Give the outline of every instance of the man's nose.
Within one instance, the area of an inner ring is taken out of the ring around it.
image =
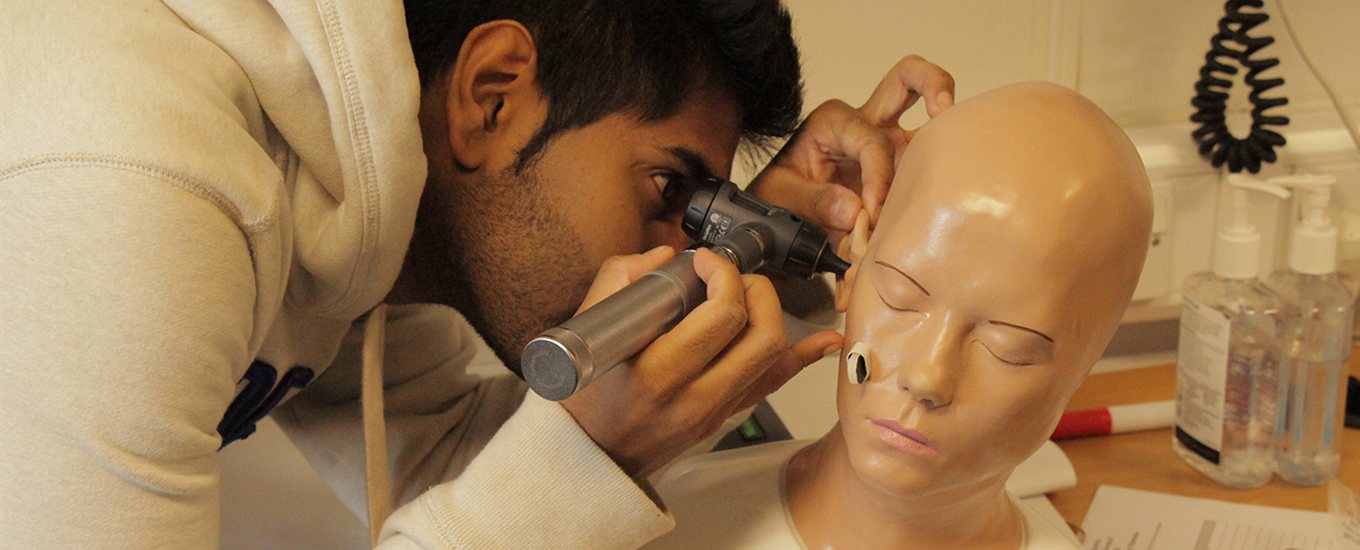
[[[961,358],[962,330],[950,327],[945,318],[932,329],[917,332],[923,338],[916,338],[917,344],[908,349],[905,359],[899,363],[896,381],[900,389],[928,410],[949,406],[954,396],[958,372],[962,365]]]

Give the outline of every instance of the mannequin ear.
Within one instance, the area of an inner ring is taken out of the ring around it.
[[[517,21],[497,20],[479,25],[469,32],[459,51],[458,57],[450,73],[445,102],[449,142],[454,160],[466,169],[478,169],[503,148],[519,149],[523,144],[513,142],[517,136],[524,133],[522,125],[540,123],[531,115],[541,108],[542,99],[535,85],[536,71],[536,46],[530,32]]]
[[[861,261],[866,251],[871,231],[869,227],[869,217],[867,211],[861,210],[858,215],[853,230],[841,240],[837,248],[837,255],[851,263],[851,267],[846,272],[843,278],[837,279],[835,302],[836,310],[841,313],[845,312],[849,303],[850,291],[853,287]]]

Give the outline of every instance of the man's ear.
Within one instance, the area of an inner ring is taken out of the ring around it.
[[[851,263],[851,267],[846,272],[843,278],[837,280],[835,302],[836,310],[841,313],[845,312],[849,304],[850,292],[853,287],[862,260],[865,254],[871,231],[869,227],[869,218],[867,210],[861,210],[858,215],[853,230],[840,241],[837,247],[837,255]]]
[[[445,100],[445,105],[450,146],[454,160],[465,169],[479,169],[506,146],[516,152],[524,143],[513,143],[516,138],[536,131],[542,119],[537,115],[543,101],[535,85],[537,56],[535,43],[529,31],[517,21],[497,20],[479,25],[469,32],[461,47],[449,79]]]

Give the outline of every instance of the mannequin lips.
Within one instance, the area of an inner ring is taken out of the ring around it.
[[[919,456],[933,456],[939,453],[920,432],[908,429],[895,421],[884,419],[872,419],[871,423],[880,440],[889,446],[906,453]]]

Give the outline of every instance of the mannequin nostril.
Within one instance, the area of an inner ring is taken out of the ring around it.
[[[864,358],[862,356],[858,358],[856,369],[856,384],[862,384],[867,379],[868,373]]]
[[[946,398],[941,398],[945,396],[934,396],[930,397],[926,397],[920,398],[918,402],[927,410],[933,410],[947,406],[950,404],[950,400]]]

